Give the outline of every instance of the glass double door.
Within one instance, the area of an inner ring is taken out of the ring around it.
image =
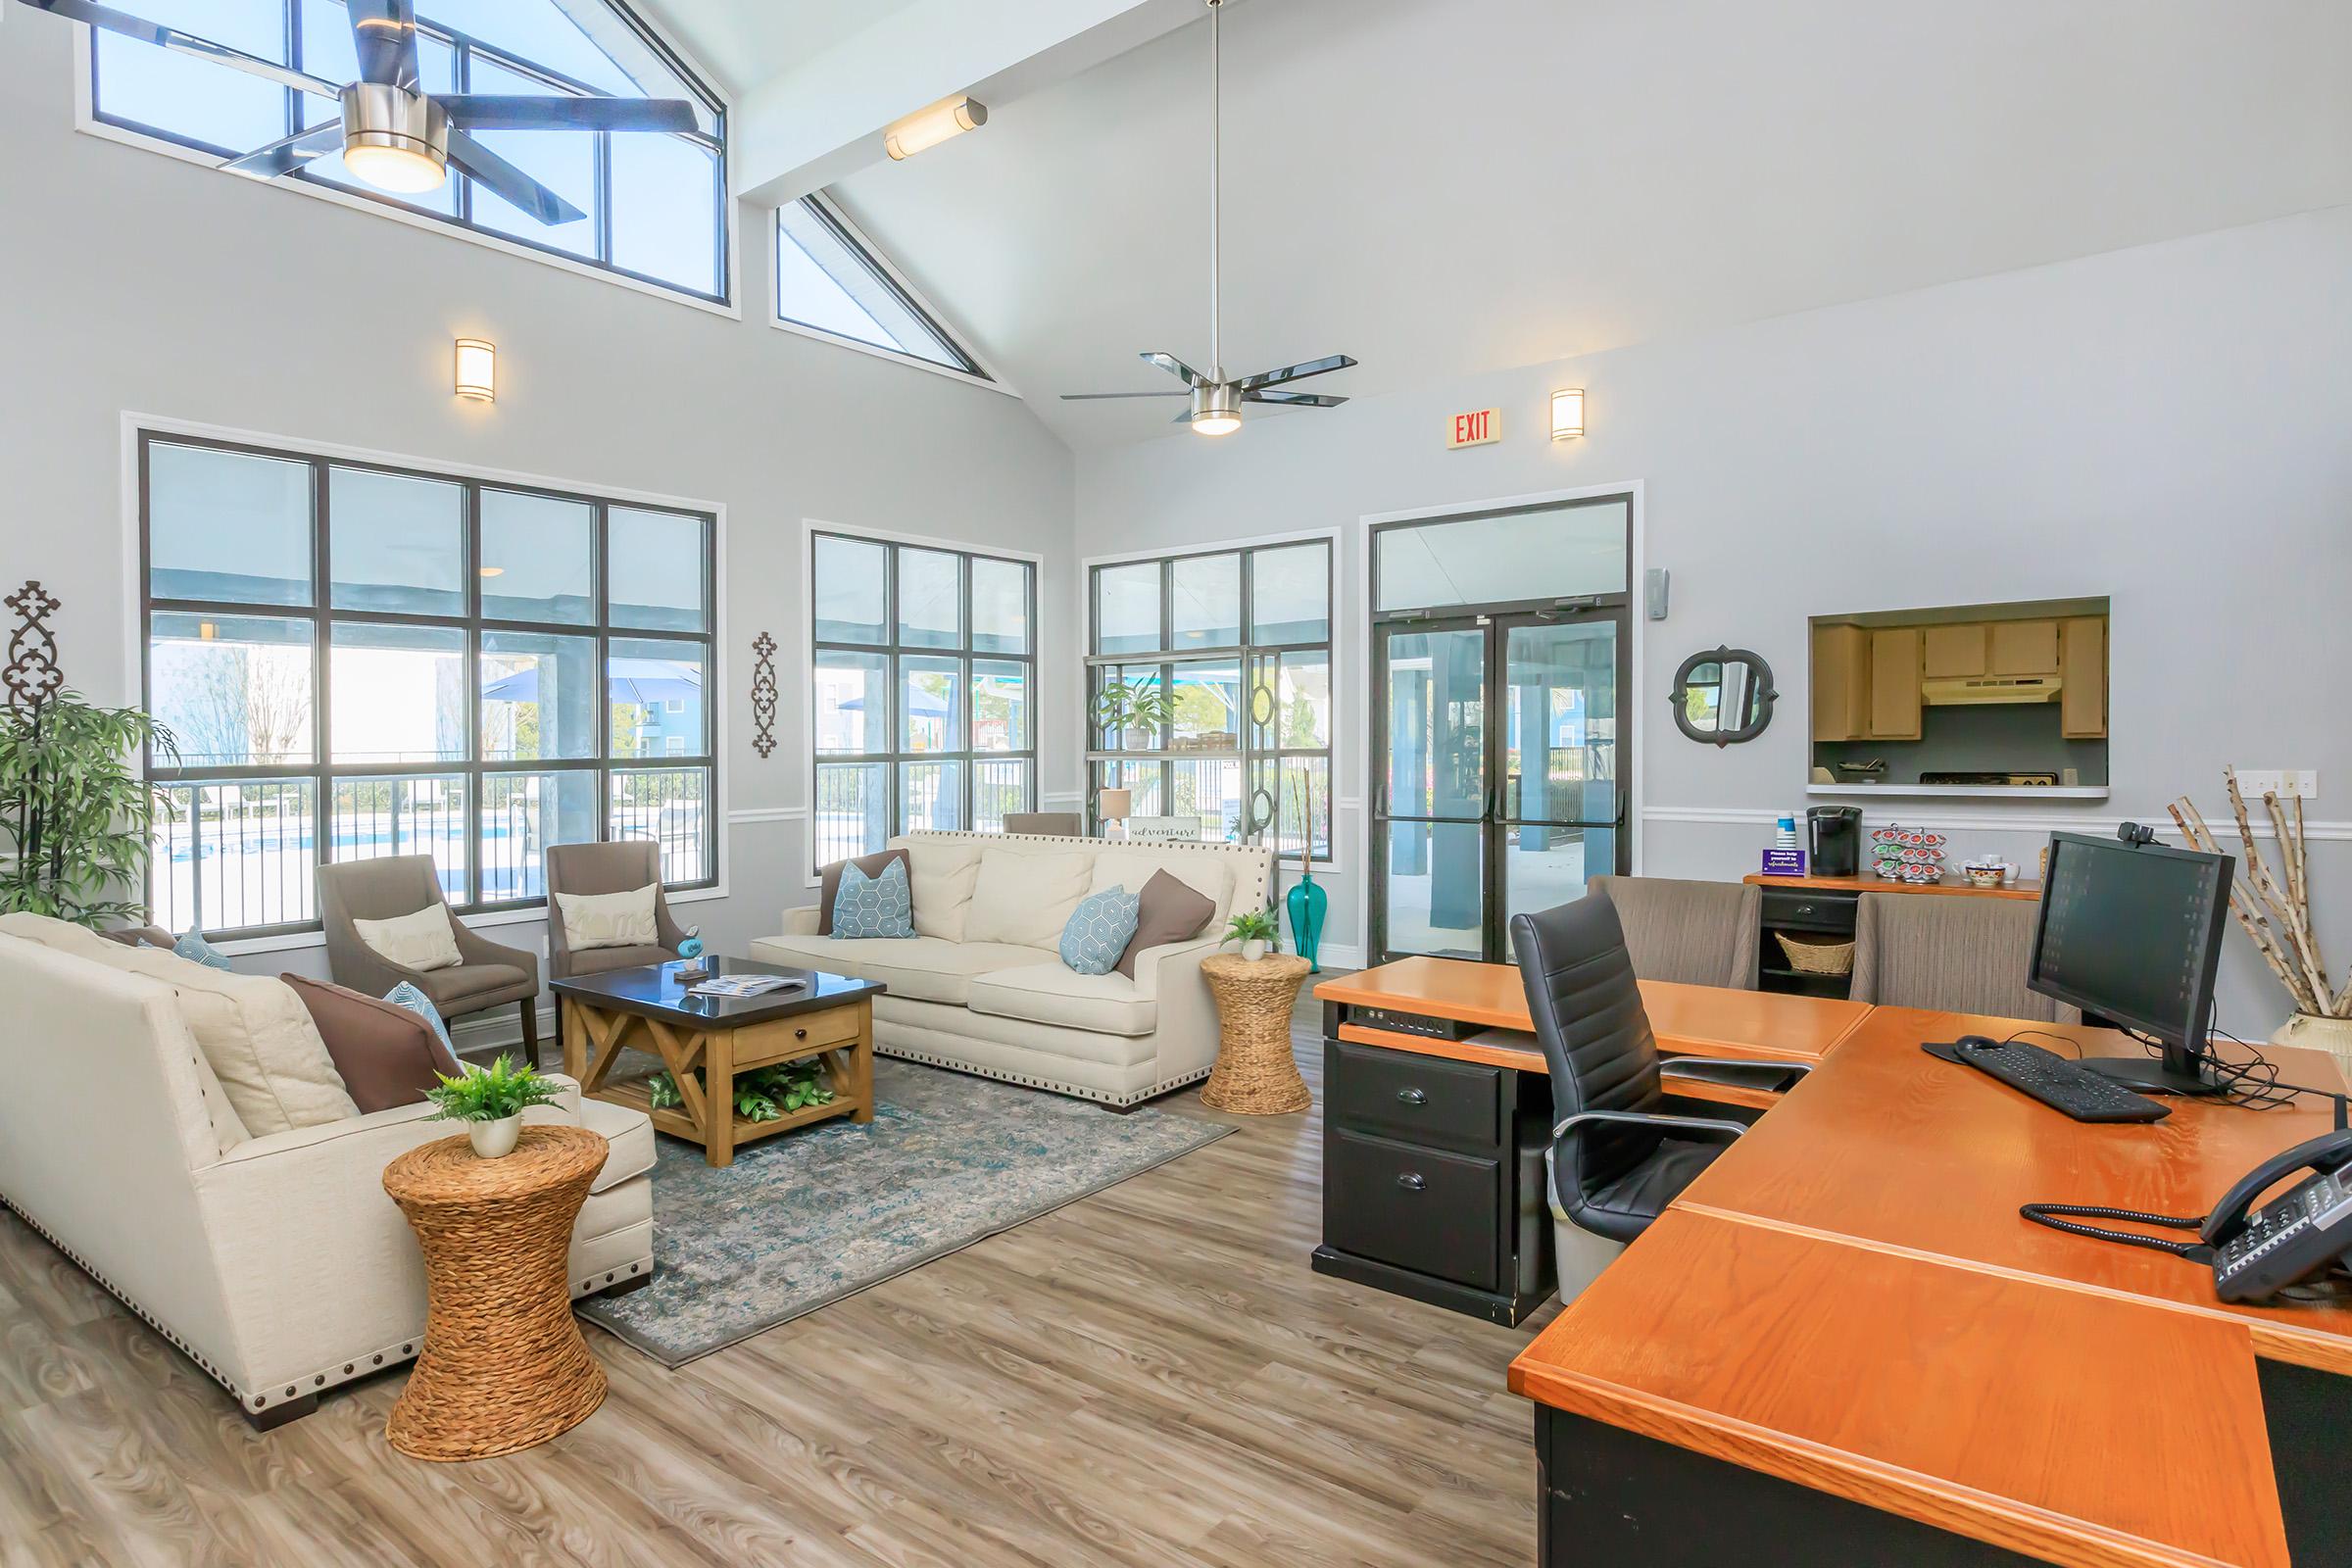
[[[1632,740],[1620,700],[1628,612],[1620,608],[1382,621],[1375,623],[1374,778],[1370,936],[1376,962],[1413,954],[1510,962],[1507,923],[1513,913],[1551,907],[1583,897],[1589,876],[1628,869],[1621,761]]]

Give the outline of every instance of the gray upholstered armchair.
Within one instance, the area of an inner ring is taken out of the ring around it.
[[[1741,883],[1601,875],[1590,879],[1589,890],[1608,896],[1619,915],[1638,978],[1751,990],[1758,988],[1761,888]]]
[[[534,1066],[540,1061],[535,1002],[540,988],[537,955],[487,941],[452,916],[460,964],[421,972],[390,961],[362,942],[352,922],[356,919],[382,920],[413,914],[432,904],[446,905],[431,857],[420,855],[322,864],[317,870],[319,904],[332,978],[338,984],[378,998],[405,979],[429,995],[445,1019],[480,1012],[511,1003],[518,1004],[524,1050]]]
[[[675,957],[687,935],[672,917],[661,887],[660,846],[650,841],[618,841],[552,846],[545,851],[545,873],[548,896],[548,944],[550,979],[559,979],[663,962]],[[655,908],[658,945],[597,948],[575,953],[569,949],[558,895],[604,895],[634,891],[650,884],[656,886]]]
[[[1940,896],[1893,892],[1862,894],[1858,902],[1851,1000],[1882,1004],[2068,1023],[2082,1022],[2081,1009],[2031,990],[2026,983],[2039,906],[2034,901],[1996,897]]]

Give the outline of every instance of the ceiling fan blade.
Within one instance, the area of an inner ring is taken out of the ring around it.
[[[460,129],[449,131],[447,152],[449,164],[542,222],[551,225],[579,220],[585,214]]]
[[[339,119],[276,141],[220,166],[223,171],[264,180],[274,179],[341,148],[344,129]]]
[[[1176,375],[1191,387],[1201,387],[1209,384],[1209,379],[1171,355],[1157,352],[1145,352],[1140,357],[1145,361]]]
[[[622,131],[692,132],[697,126],[693,105],[681,100],[649,100],[595,96],[456,94],[436,96],[453,125],[472,129],[578,128]]]
[[[34,8],[176,52],[229,66],[300,90],[333,98],[340,92],[340,85],[189,33],[85,0],[24,0]]]
[[[1062,401],[1078,401],[1152,398],[1185,398],[1190,396],[1188,392],[1171,390],[1167,391],[1145,391],[1091,394],[1060,394]]]
[[[416,90],[419,80],[414,0],[344,0],[355,41],[360,80]]]
[[[1244,378],[1236,384],[1245,392],[1353,367],[1359,363],[1352,358],[1343,354],[1273,369]]]
[[[1242,395],[1244,401],[1285,406],[1324,408],[1338,407],[1348,401],[1348,397],[1260,389],[1246,392]]]

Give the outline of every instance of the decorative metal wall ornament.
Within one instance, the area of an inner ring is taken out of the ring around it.
[[[12,630],[8,645],[9,662],[0,675],[9,709],[28,716],[61,690],[65,681],[57,658],[57,643],[47,620],[63,603],[44,591],[38,580],[27,580],[23,589],[0,601],[19,615],[22,623]]]
[[[763,631],[753,644],[757,656],[752,692],[752,700],[756,729],[753,745],[762,760],[769,757],[776,744],[773,730],[778,695],[778,689],[772,657],[778,646],[772,636]]]

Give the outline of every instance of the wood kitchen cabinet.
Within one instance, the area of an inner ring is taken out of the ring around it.
[[[2062,736],[2069,739],[2104,739],[2107,735],[2107,621],[2102,617],[2077,617],[2058,624],[2062,684],[2060,696]]]
[[[1886,627],[1869,631],[1869,740],[1917,740],[1921,738],[1922,695],[1922,635],[1919,627]]]
[[[1812,665],[1812,739],[1817,742],[1847,742],[1869,738],[1869,651],[1866,632],[1859,626],[1847,624],[1815,627]]]
[[[2053,620],[2010,620],[1989,623],[1987,673],[1996,676],[2026,676],[2057,674],[2061,669],[2059,622]]]
[[[1987,671],[1987,627],[1983,623],[1929,625],[1922,630],[1922,674],[1929,679],[1968,678],[1984,676]]]

